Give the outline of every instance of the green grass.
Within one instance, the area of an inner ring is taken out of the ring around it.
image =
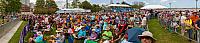
[[[158,19],[152,19],[148,22],[149,30],[149,31],[153,33],[154,37],[154,38],[158,39],[156,41],[156,43],[191,43],[187,40],[189,39],[184,38],[184,37],[174,33],[172,33],[165,29],[161,27],[161,26],[158,21]],[[193,41],[192,43],[194,43]]]
[[[25,26],[25,24],[26,26],[28,22],[27,21],[23,21],[19,28],[18,29],[13,36],[9,41],[9,43],[18,43],[20,39],[20,34],[23,29]]]
[[[51,27],[53,28],[50,33],[51,34],[44,34],[44,37],[47,37],[45,38],[50,37],[50,35],[55,35],[56,33],[56,28],[55,27]],[[35,33],[33,33],[29,31],[25,37],[25,42],[28,42],[28,39]]]
[[[34,35],[34,34],[29,31],[25,37],[24,42],[27,42],[28,43],[29,38]]]

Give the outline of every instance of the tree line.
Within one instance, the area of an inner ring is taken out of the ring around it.
[[[36,0],[36,4],[35,5],[37,6],[34,6],[34,12],[32,13],[37,14],[53,14],[58,10],[59,10],[57,5],[54,0],[45,0],[47,1],[43,0]],[[21,4],[20,0],[1,0],[0,3],[0,12],[6,14],[16,13],[20,13],[20,11],[22,3]],[[72,5],[70,5],[74,8],[78,8],[89,9],[93,12],[98,12],[104,9],[105,6],[101,6],[97,4],[91,4],[90,2],[86,1],[82,2],[78,2],[78,0],[76,2],[72,2]],[[131,8],[135,8],[138,9],[144,6],[144,4],[139,4],[141,5],[136,4],[132,5],[129,5],[133,7]],[[120,4],[128,4],[124,2],[123,2]]]

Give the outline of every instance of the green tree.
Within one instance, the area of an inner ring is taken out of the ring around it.
[[[21,4],[20,0],[1,0],[1,6],[0,4],[1,8],[2,11],[0,11],[7,14],[11,14],[10,13],[14,14],[18,12],[20,12],[21,7],[22,3]]]
[[[145,5],[145,3],[141,2],[142,3],[131,5],[132,9],[133,8],[139,9]]]
[[[6,4],[2,2],[5,0],[0,0],[0,13],[2,14],[4,11],[4,4]]]
[[[57,6],[58,7],[56,3],[54,2],[56,1],[48,0],[46,2],[47,4],[46,5],[48,12],[48,14],[53,14],[58,10]]]
[[[85,9],[89,9],[93,12],[97,12],[102,10],[102,7],[98,5],[94,4],[92,5],[87,1],[82,2],[79,6],[81,8]]]
[[[71,4],[73,8],[75,8],[79,7],[78,3],[80,3],[79,0],[73,0],[72,4]]]
[[[87,1],[82,2],[79,6],[80,8],[87,9],[92,9],[92,5]]]
[[[145,5],[133,5],[130,7],[134,8],[139,9]]]
[[[93,12],[97,12],[103,10],[101,9],[103,8],[98,5],[94,4],[92,7],[91,11]]]
[[[47,13],[47,8],[45,8],[45,1],[43,0],[37,0],[36,3],[36,5],[34,9],[35,9],[34,12],[34,14],[43,14]]]

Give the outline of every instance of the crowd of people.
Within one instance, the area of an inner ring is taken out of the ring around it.
[[[170,31],[171,32],[179,33],[184,36],[187,32],[187,36],[191,39],[190,40],[194,39],[197,40],[197,37],[198,33],[197,35],[200,26],[199,21],[200,23],[199,14],[198,12],[195,12],[187,10],[185,11],[162,11],[158,12],[158,17],[160,21],[160,24],[162,24],[164,28]]]
[[[150,17],[150,12],[148,11],[136,11],[134,12],[128,12],[124,13],[120,12],[116,13],[112,12],[106,13],[95,13],[89,14],[91,13],[85,14],[64,14],[46,15],[29,15],[28,17],[27,15],[30,26],[30,30],[33,34],[29,39],[28,43],[153,43],[157,40],[154,38],[152,33],[148,31],[147,24],[147,22]]]

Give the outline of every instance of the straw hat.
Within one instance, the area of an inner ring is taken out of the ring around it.
[[[152,33],[148,31],[145,31],[141,34],[143,35],[137,35],[140,37],[150,37],[155,41],[157,39],[154,38]]]

